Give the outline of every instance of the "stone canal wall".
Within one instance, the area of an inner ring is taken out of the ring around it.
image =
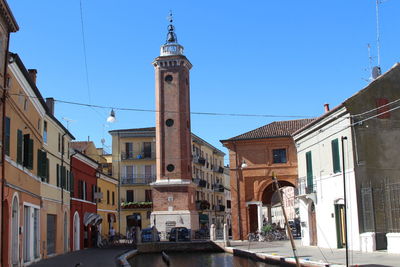
[[[138,244],[137,247],[138,253],[155,253],[163,251],[167,252],[180,251],[197,252],[195,251],[210,252],[224,252],[224,249],[215,243],[211,241],[200,241],[198,242],[194,241],[192,242],[168,242],[146,243]]]

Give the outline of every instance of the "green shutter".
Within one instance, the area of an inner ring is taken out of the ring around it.
[[[9,156],[10,154],[10,119],[9,117],[5,117],[5,154]]]
[[[306,193],[310,193],[313,192],[313,182],[314,184],[313,178],[312,161],[312,156],[311,151],[310,151],[306,153],[306,159],[307,177],[307,184],[308,192]]]
[[[45,173],[46,182],[49,183],[49,160],[50,159],[46,158],[46,169],[45,167],[46,175]]]
[[[29,142],[30,138],[29,134],[25,134],[24,136],[23,134],[23,165],[24,167],[28,167],[29,163],[29,152],[28,154],[29,148]]]
[[[37,173],[38,177],[41,177],[43,182],[42,164],[42,152],[39,148],[37,151]]]
[[[22,164],[23,162],[23,134],[21,130],[17,130],[17,162],[18,164]]]
[[[34,145],[34,141],[31,139],[29,139],[29,143],[28,156],[28,167],[29,169],[33,169],[33,157]]]
[[[333,172],[336,173],[340,172],[341,171],[340,164],[339,146],[338,140],[339,139],[335,139],[331,141],[332,148],[332,152],[333,168]]]

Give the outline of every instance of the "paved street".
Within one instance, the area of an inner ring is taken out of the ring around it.
[[[293,253],[289,241],[259,242],[248,242],[232,241],[231,246],[237,249],[248,250],[253,252],[270,254],[271,255],[293,257]],[[322,261],[334,264],[345,264],[345,249],[326,249],[314,247],[309,247],[301,246],[301,240],[296,240],[295,242],[297,247],[298,255],[303,259],[308,259],[312,261]],[[370,253],[365,253],[353,251],[349,251],[349,261],[351,265],[376,266],[400,266],[400,255],[389,254],[385,251],[382,251]]]
[[[117,265],[115,263],[117,257],[127,251],[133,249],[126,247],[119,247],[115,248],[101,249],[94,248],[86,249],[69,253],[44,260],[30,266],[37,267],[73,267],[77,266],[84,267],[93,267],[108,266],[112,267]]]

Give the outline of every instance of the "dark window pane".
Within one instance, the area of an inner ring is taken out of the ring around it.
[[[286,155],[286,149],[274,149],[273,152],[273,163],[285,163],[287,162]]]

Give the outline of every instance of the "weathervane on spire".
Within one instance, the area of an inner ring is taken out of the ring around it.
[[[171,24],[173,21],[173,15],[171,9],[169,12],[169,17],[168,15],[167,19]]]
[[[169,20],[170,24],[168,26],[167,43],[177,43],[177,37],[174,31],[174,26],[172,25],[173,19],[172,11],[170,10],[169,16],[166,18]]]

